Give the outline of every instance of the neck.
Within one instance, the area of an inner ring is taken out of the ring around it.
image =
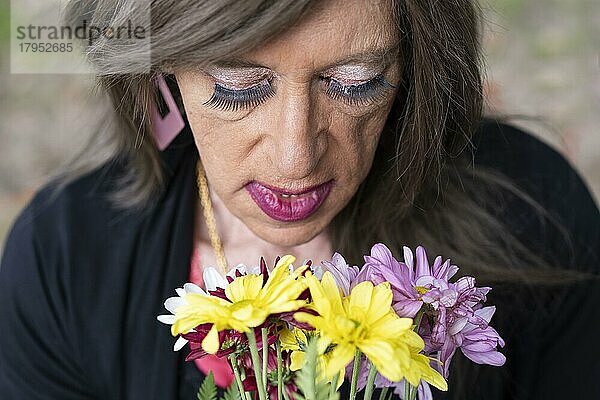
[[[213,191],[209,191],[214,212],[217,229],[220,238],[228,265],[232,267],[241,263],[247,265],[257,265],[261,256],[265,258],[268,266],[272,266],[276,256],[282,256],[288,254],[295,256],[297,260],[293,265],[298,266],[305,261],[309,259],[318,264],[323,260],[329,260],[333,254],[327,230],[320,233],[308,242],[295,246],[278,246],[264,240],[255,234],[239,219],[229,211],[217,194]],[[197,203],[196,222],[199,234],[198,240],[202,243],[210,245],[210,241],[200,202],[198,199]]]

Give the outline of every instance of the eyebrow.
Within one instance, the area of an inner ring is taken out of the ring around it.
[[[355,63],[375,65],[388,65],[398,56],[398,52],[400,48],[400,42],[398,41],[389,46],[370,49],[360,53],[350,55],[327,66],[322,70],[326,70],[337,67],[342,65]],[[232,58],[225,58],[214,62],[212,65],[218,68],[264,68],[269,69],[269,67],[264,65],[258,64],[242,58],[230,57]]]

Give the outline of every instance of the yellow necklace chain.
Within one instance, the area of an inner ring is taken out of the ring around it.
[[[227,263],[221,241],[217,231],[212,203],[209,195],[209,191],[204,168],[200,159],[198,159],[197,166],[197,183],[199,191],[200,199],[203,210],[203,214],[208,231],[210,240],[220,268],[223,273],[224,277],[228,271]]]

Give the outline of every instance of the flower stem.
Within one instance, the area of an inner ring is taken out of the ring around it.
[[[413,389],[412,387],[411,393],[410,400],[415,400],[417,396],[418,392],[418,387],[414,387]]]
[[[379,396],[379,400],[387,400],[387,396],[389,389],[389,387],[383,387],[381,391]]]
[[[279,339],[276,341],[277,363],[277,391],[278,395],[277,398],[278,400],[282,400],[282,388],[283,384],[282,367],[282,360],[281,345]]]
[[[372,363],[369,363],[369,372],[367,380],[364,398],[364,400],[371,400],[372,394],[373,394],[374,384],[375,377],[377,373],[377,369],[375,367]]]
[[[235,353],[234,353],[229,356],[229,360],[233,371],[240,395],[241,398],[245,398],[245,392],[243,386],[242,381],[237,363],[237,359],[235,355]]]
[[[246,391],[243,392],[242,400],[252,400],[252,397],[250,392]],[[244,368],[243,367],[240,371],[240,375],[242,383],[242,389],[243,387],[243,382],[246,378],[246,372]]]
[[[357,384],[361,361],[361,351],[357,349],[355,354],[354,361],[350,393],[350,400],[354,400],[356,399],[357,391]]]
[[[257,390],[260,400],[267,400],[263,382],[262,381],[262,373],[260,366],[260,362],[257,345],[255,334],[253,329],[246,333],[248,340],[255,376],[256,381],[257,385]]]
[[[265,392],[267,392],[267,372],[268,350],[268,332],[266,328],[261,328],[262,352],[262,379],[264,387]]]
[[[409,400],[410,398],[411,390],[411,386],[407,380],[405,378],[404,383],[404,400]]]
[[[419,310],[414,319],[414,328],[413,330],[418,333],[420,326],[424,313],[424,307],[422,307],[421,310]]]

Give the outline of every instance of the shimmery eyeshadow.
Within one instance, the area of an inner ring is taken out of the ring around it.
[[[246,88],[249,86],[255,85],[271,76],[272,74],[269,69],[261,68],[243,68],[239,69],[227,68],[219,68],[207,71],[211,75],[220,83],[232,89],[241,89]]]
[[[337,66],[325,72],[323,75],[346,84],[358,84],[370,80],[381,72],[381,68],[375,68],[357,64]]]

